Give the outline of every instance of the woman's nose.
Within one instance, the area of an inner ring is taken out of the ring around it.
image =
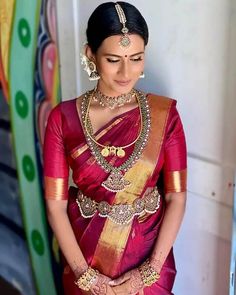
[[[129,66],[128,61],[123,61],[121,64],[121,65],[119,69],[119,73],[122,77],[123,78],[128,78],[129,76]]]

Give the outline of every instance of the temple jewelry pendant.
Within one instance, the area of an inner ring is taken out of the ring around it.
[[[105,157],[111,156],[115,155],[113,156],[118,156],[119,158],[123,158],[125,155],[126,154],[122,147],[117,147],[111,146],[113,147],[104,147],[101,151],[102,156]]]
[[[103,157],[107,157],[111,154],[110,153],[109,147],[104,147],[101,152],[101,153]]]
[[[123,158],[125,155],[125,150],[124,152],[123,148],[119,147],[121,148],[117,148],[117,152],[116,153],[119,158]]]
[[[114,169],[109,176],[101,185],[109,191],[114,192],[119,192],[125,190],[125,188],[131,184],[130,182],[125,179],[122,173],[118,170]]]

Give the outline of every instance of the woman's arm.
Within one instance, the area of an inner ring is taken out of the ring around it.
[[[180,192],[178,193],[170,193],[166,194],[165,198],[166,202],[166,209],[163,221],[160,230],[153,252],[150,258],[150,263],[157,272],[160,273],[162,267],[173,245],[180,227],[184,214],[186,203],[186,192]]]
[[[47,208],[47,212],[49,223],[56,237],[60,247],[70,267],[73,271],[77,279],[83,272],[85,272],[88,267],[87,263],[83,255],[74,235],[67,213],[67,200],[54,200],[46,199]]]
[[[176,108],[176,102],[174,102],[170,111],[165,143],[164,148],[163,180],[166,205],[166,209],[159,233],[155,245],[154,250],[150,258],[151,264],[158,273],[160,273],[162,267],[173,245],[180,227],[184,214],[186,203],[187,177],[187,154],[185,137],[182,123],[178,112]]]
[[[75,274],[75,278],[79,278],[87,269],[88,265],[86,261],[78,244],[74,234],[67,214],[67,200],[54,200],[46,199],[47,209],[47,213],[49,222],[56,237],[60,247],[70,267]],[[90,291],[88,292],[83,291],[84,294],[91,294],[110,295],[114,294],[114,293],[108,283],[111,279],[101,274],[99,274],[96,280],[91,287]]]
[[[76,279],[78,278],[89,268],[78,244],[72,228],[67,214],[69,165],[67,161],[67,152],[65,148],[63,131],[62,128],[63,125],[61,111],[61,106],[60,104],[54,108],[49,116],[44,141],[44,150],[43,154],[44,158],[44,170],[45,192],[45,196],[47,207],[48,219],[54,233],[67,262],[74,273]],[[85,294],[114,294],[108,284],[109,278],[101,274],[98,274],[97,278],[91,287],[89,292],[81,291]],[[103,292],[104,289],[106,293]]]

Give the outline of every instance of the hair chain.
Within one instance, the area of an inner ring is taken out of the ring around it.
[[[117,3],[115,6],[119,19],[120,23],[123,25],[123,29],[122,27],[121,31],[123,34],[123,36],[121,38],[119,43],[121,47],[128,47],[130,45],[131,41],[128,35],[129,30],[128,29],[125,24],[126,24],[127,20],[124,12],[121,6]]]
[[[124,25],[122,26],[124,26],[127,20],[126,21],[126,17],[123,10],[119,4],[116,4],[115,7],[117,11],[117,13],[119,17],[120,22]]]

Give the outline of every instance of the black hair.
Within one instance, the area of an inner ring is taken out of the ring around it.
[[[107,2],[100,5],[96,8],[89,18],[86,32],[88,45],[89,45],[93,53],[97,51],[104,39],[111,36],[121,34],[122,24],[120,23],[118,15],[115,8],[115,4],[118,3],[122,8],[125,14],[127,20],[126,25],[130,33],[136,34],[140,35],[143,39],[145,45],[147,45],[149,36],[147,24],[145,20],[137,8],[129,3],[120,1],[115,3],[113,2]]]

